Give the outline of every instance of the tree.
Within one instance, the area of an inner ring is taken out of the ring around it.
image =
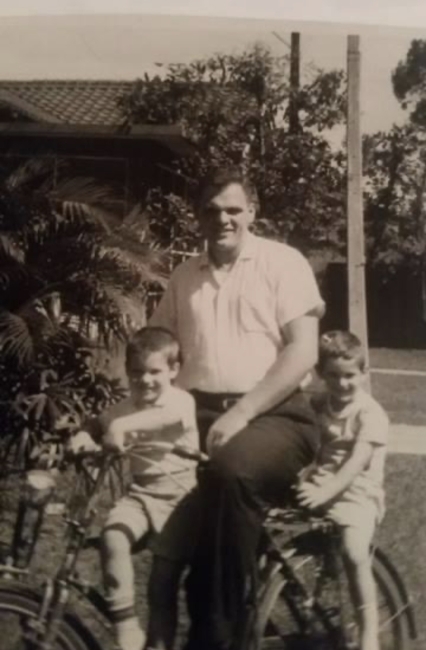
[[[366,228],[367,234],[367,251],[369,262],[387,267],[388,272],[393,272],[400,266],[410,266],[413,271],[419,272],[422,262],[424,242],[423,198],[426,188],[426,152],[424,147],[425,137],[415,125],[410,124],[402,126],[394,126],[388,133],[380,132],[364,139]]]
[[[127,123],[179,123],[188,137],[197,144],[197,155],[179,162],[177,171],[196,181],[210,169],[232,163],[245,165],[259,192],[262,211],[256,227],[267,235],[289,239],[304,249],[335,242],[344,214],[344,175],[342,155],[330,148],[327,132],[344,119],[345,98],[343,73],[339,71],[326,72],[311,68],[309,81],[300,87],[297,100],[299,133],[289,134],[289,61],[287,55],[275,57],[264,46],[256,45],[238,55],[222,54],[188,64],[173,64],[166,66],[164,76],[145,77],[137,81],[133,90],[121,103]],[[196,245],[192,225],[188,239]],[[188,204],[181,209],[189,212]]]
[[[392,78],[394,93],[404,109],[410,109],[410,119],[412,123],[424,128],[426,127],[426,40],[415,39],[412,42],[406,57],[404,61],[400,61],[392,74]]]
[[[408,266],[417,273],[421,270],[424,248],[425,231],[424,226],[424,195],[426,188],[426,41],[413,40],[404,60],[399,62],[392,74],[392,81],[395,95],[408,114],[408,122],[401,126],[394,125],[389,132],[380,132],[364,138],[364,149],[366,188],[366,208],[367,248],[370,261],[387,267],[387,272],[395,272],[400,266]]]

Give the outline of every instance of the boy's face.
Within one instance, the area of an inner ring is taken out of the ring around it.
[[[329,392],[336,402],[342,404],[351,402],[355,397],[361,388],[365,379],[365,373],[361,370],[357,359],[329,358],[322,369],[321,376],[325,383]]]
[[[170,365],[165,353],[161,351],[146,353],[148,354],[144,355],[135,356],[129,360],[126,368],[131,395],[134,402],[135,406],[142,407],[154,404],[161,396],[171,383],[176,377],[179,369],[179,364]]]

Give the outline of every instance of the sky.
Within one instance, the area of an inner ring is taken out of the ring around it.
[[[264,42],[277,54],[285,53],[286,47],[274,34],[288,42],[292,28],[301,31],[302,69],[307,69],[309,62],[325,69],[346,67],[346,34],[354,28],[332,25],[326,26],[312,23],[296,24],[283,21],[172,16],[154,16],[138,14],[102,15],[75,15],[42,15],[0,16],[0,79],[134,79],[146,73],[153,74],[159,70],[155,63],[187,62],[219,52],[231,52],[240,51],[254,42]],[[361,30],[362,78],[361,102],[363,131],[368,132],[389,128],[394,122],[401,123],[406,117],[392,93],[391,73],[399,61],[405,57],[413,37],[418,35],[412,29],[366,29]],[[74,10],[85,4],[73,2]],[[20,0],[15,2],[17,9],[23,4]],[[0,14],[6,5],[0,1]]]

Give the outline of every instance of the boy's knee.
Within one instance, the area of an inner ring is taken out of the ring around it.
[[[343,551],[347,562],[353,566],[359,566],[371,564],[370,535],[366,535],[364,531],[359,531],[355,529],[347,529],[343,535]]]
[[[101,534],[101,549],[108,554],[113,554],[130,553],[133,542],[129,531],[116,527],[111,526],[104,529]]]

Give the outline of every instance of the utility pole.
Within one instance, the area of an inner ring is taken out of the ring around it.
[[[290,134],[296,134],[299,130],[298,98],[300,87],[300,33],[292,32],[291,35],[290,58],[290,87],[289,110],[289,130]]]
[[[347,45],[347,75],[348,81],[347,114],[347,211],[348,237],[347,255],[348,277],[349,321],[349,328],[361,341],[367,356],[366,360],[368,365],[368,338],[366,300],[363,204],[362,183],[362,146],[360,122],[360,41],[359,36],[349,35]]]

